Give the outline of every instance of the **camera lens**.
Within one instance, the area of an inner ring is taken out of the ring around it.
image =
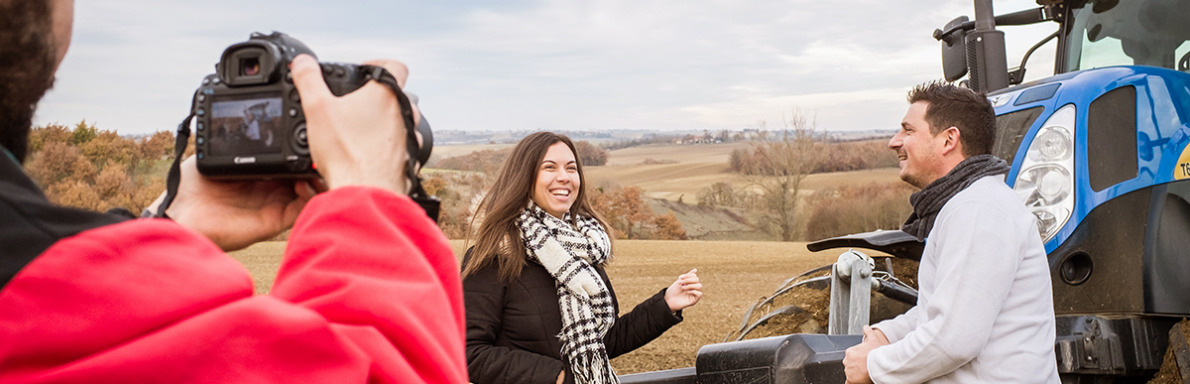
[[[255,76],[260,74],[261,68],[259,58],[253,57],[251,58],[244,58],[240,60],[240,75],[245,76]]]

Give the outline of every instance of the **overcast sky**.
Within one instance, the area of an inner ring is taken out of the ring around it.
[[[315,1],[140,1],[77,1],[73,43],[58,73],[57,85],[40,104],[35,123],[75,124],[84,119],[102,129],[132,135],[172,129],[188,113],[193,92],[228,45],[246,40],[252,31],[282,31],[305,42],[323,61],[358,62],[374,58],[394,58],[406,62],[412,70],[407,89],[421,96],[421,107],[436,130],[736,130],[755,127],[763,120],[770,129],[778,128],[794,108],[815,117],[820,130],[837,131],[897,128],[906,107],[903,94],[915,84],[941,78],[939,43],[931,38],[932,31],[959,15],[973,16],[972,0],[863,0],[842,2],[809,0],[567,1],[560,0],[450,1],[443,2],[388,0],[345,2]],[[1052,25],[1007,28],[1009,67],[1016,66],[1025,49],[1056,28]],[[1040,54],[1030,60],[1031,79],[1052,70],[1052,55]],[[997,14],[1036,7],[1032,0],[996,0]]]

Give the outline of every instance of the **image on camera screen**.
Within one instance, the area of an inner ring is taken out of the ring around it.
[[[241,95],[232,99],[213,99],[211,110],[211,132],[209,136],[210,155],[222,156],[229,155],[238,156],[281,153],[284,137],[281,133],[282,125],[282,99],[278,96],[270,95]]]

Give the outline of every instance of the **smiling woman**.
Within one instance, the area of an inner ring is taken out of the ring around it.
[[[611,242],[606,223],[593,211],[585,193],[582,166],[569,137],[543,131],[526,137],[514,148],[491,189],[481,203],[476,216],[482,216],[474,247],[466,252],[463,262],[463,279],[467,324],[467,349],[469,377],[474,383],[618,383],[609,360],[650,342],[682,319],[681,310],[698,302],[703,289],[695,270],[682,275],[670,286],[657,292],[624,316],[617,317],[619,304],[603,266],[611,256]]]
[[[551,215],[560,218],[569,211],[574,202],[572,195],[577,198],[577,191],[582,183],[578,171],[578,164],[575,154],[567,144],[560,141],[550,146],[539,166],[532,197],[533,202]]]

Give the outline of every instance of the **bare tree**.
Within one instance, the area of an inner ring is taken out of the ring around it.
[[[608,151],[587,141],[582,141],[574,142],[576,152],[583,166],[599,166],[606,165],[609,157]]]
[[[761,190],[761,212],[757,222],[759,227],[785,241],[794,241],[797,237],[798,194],[801,190],[803,180],[816,168],[823,157],[821,152],[815,148],[814,137],[817,122],[796,107],[785,119],[783,129],[777,132],[770,132],[763,129],[752,138],[753,154],[762,164],[758,173],[752,176],[752,182]]]

